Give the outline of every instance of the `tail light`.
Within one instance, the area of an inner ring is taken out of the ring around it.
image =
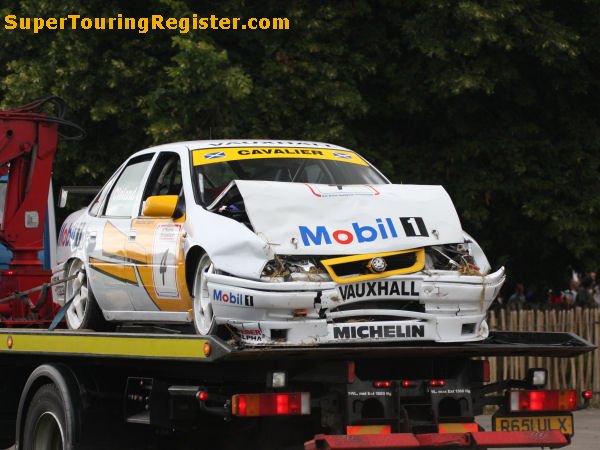
[[[582,392],[582,395],[583,399],[588,401],[592,399],[594,394],[592,390],[586,390]]]
[[[490,365],[489,360],[483,360],[482,363],[482,374],[483,382],[489,382],[491,378],[490,373]]]
[[[310,414],[310,393],[266,393],[264,394],[240,394],[232,396],[232,414],[236,416],[254,417],[263,416],[304,415]]]
[[[578,398],[577,391],[573,390],[531,390],[529,391],[509,391],[508,395],[509,401],[509,410],[512,412],[537,411],[569,411],[577,409],[578,403]]]
[[[414,381],[406,380],[402,380],[401,382],[401,386],[404,388],[412,388],[417,386],[417,383]]]
[[[355,362],[351,361],[349,361],[347,367],[347,382],[350,384],[354,383],[355,377]]]
[[[389,381],[375,381],[372,385],[376,388],[387,388],[391,387],[391,382]]]
[[[441,379],[439,380],[431,380],[430,382],[430,386],[435,387],[444,387],[446,384],[445,380]]]

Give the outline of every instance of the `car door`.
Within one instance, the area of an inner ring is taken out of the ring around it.
[[[139,311],[154,311],[187,313],[192,307],[191,300],[186,283],[183,244],[184,229],[183,225],[184,217],[150,217],[144,215],[144,203],[150,196],[178,196],[178,209],[184,211],[185,203],[182,184],[181,161],[179,154],[172,152],[161,152],[155,160],[142,195],[138,210],[138,215],[131,220],[130,237],[126,244],[126,253],[130,262],[137,261],[135,269],[140,279],[140,283],[129,286],[134,307]]]
[[[130,226],[132,218],[142,192],[143,182],[154,154],[145,154],[132,159],[126,164],[111,187],[106,199],[101,206],[93,228],[89,229],[87,238],[89,271],[94,294],[101,308],[110,320],[110,311],[134,311],[129,286],[139,284],[138,276],[133,269],[126,252],[126,244],[131,239],[130,232]],[[96,207],[92,205],[90,212]]]

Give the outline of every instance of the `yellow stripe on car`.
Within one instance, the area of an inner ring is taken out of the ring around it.
[[[94,269],[106,275],[122,281],[137,285],[138,283],[134,268],[132,265],[117,264],[97,259],[90,257],[89,260],[90,266]]]
[[[221,162],[258,159],[283,158],[318,159],[321,160],[328,160],[368,166],[368,163],[355,153],[344,150],[317,148],[281,147],[233,147],[229,148],[211,149],[193,150],[193,162],[194,166],[207,165]]]

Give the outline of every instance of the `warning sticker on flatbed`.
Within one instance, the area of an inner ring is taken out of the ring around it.
[[[532,432],[556,430],[561,432],[566,435],[573,435],[573,419],[571,415],[557,415],[553,416],[541,416],[499,417],[501,416],[494,417],[493,424],[494,431],[505,431],[509,432],[518,431],[532,431]]]

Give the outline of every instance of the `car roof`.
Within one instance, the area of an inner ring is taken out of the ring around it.
[[[182,146],[187,147],[190,151],[197,150],[204,150],[235,147],[253,147],[257,146],[264,147],[274,147],[272,148],[285,147],[314,148],[327,148],[341,150],[352,151],[352,150],[336,145],[328,143],[312,141],[280,140],[243,139],[236,140],[231,139],[221,139],[217,140],[199,140],[178,142],[152,147],[146,150],[151,150],[164,149],[165,147]]]

